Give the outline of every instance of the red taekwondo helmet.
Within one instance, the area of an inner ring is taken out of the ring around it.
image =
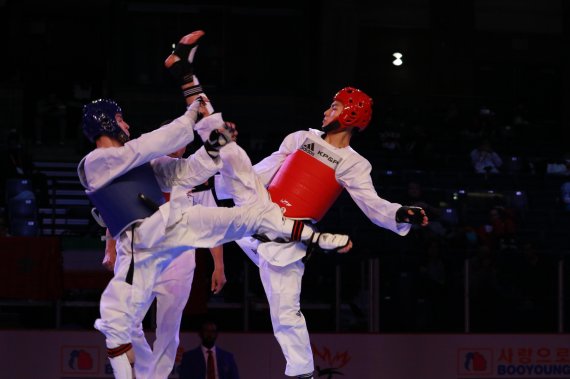
[[[342,103],[344,108],[338,118],[341,128],[354,127],[362,131],[367,127],[370,122],[372,114],[372,108],[373,100],[366,94],[360,90],[352,87],[345,87],[338,92],[334,97],[333,101],[338,101]]]

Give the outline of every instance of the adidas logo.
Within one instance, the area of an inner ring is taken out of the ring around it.
[[[319,144],[319,142],[312,140],[308,137],[300,147],[299,150],[315,158],[329,167],[335,170],[341,160],[340,156],[335,153],[330,151],[329,148],[324,145]]]
[[[302,150],[307,153],[313,156],[315,155],[314,150],[314,143],[308,143],[301,146],[301,150]]]

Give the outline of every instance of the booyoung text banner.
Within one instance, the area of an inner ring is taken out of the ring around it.
[[[312,334],[311,338],[317,378],[329,379],[368,378],[412,379],[419,378],[460,379],[492,379],[501,378],[570,379],[570,336],[566,334],[538,335],[481,335],[475,334],[441,335],[325,334]],[[95,331],[0,331],[0,370],[2,379],[67,379],[76,378],[93,379],[112,378],[112,371],[107,359],[103,336]],[[284,379],[285,360],[272,334],[250,333],[221,333],[217,342],[218,346],[233,353],[242,378]],[[199,340],[194,333],[181,333],[181,349],[187,351],[198,346]],[[170,378],[178,378],[175,366]],[[153,334],[148,334],[149,342],[153,341]]]

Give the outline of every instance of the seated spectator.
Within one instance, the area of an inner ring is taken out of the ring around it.
[[[437,199],[433,196],[426,195],[421,184],[416,180],[410,180],[407,187],[407,191],[400,201],[404,204],[408,204],[420,207],[424,209],[430,220],[430,225],[429,223],[426,229],[438,236],[445,236],[448,232],[447,228],[442,223],[441,217],[443,210],[438,206],[442,203],[442,199]]]
[[[570,211],[570,181],[566,181],[568,182],[564,182],[561,186],[561,201],[565,211]]]
[[[48,206],[49,200],[48,186],[47,177],[34,165],[31,154],[25,149],[22,136],[16,129],[10,129],[7,134],[6,143],[0,150],[0,205],[6,200],[6,187],[8,179],[19,178],[31,180],[33,191],[39,206],[44,207]]]
[[[380,145],[384,150],[391,151],[398,151],[401,149],[400,138],[401,137],[399,131],[387,130],[379,133],[380,141]]]
[[[493,296],[496,294],[498,285],[498,269],[496,261],[496,256],[492,249],[484,245],[480,245],[477,249],[475,255],[469,259],[470,267],[470,277],[471,293],[474,298],[478,299],[479,297],[484,298],[488,296]]]
[[[39,99],[36,105],[35,128],[35,142],[38,146],[44,144],[43,137],[57,136],[59,145],[64,145],[66,141],[67,115],[67,107],[64,100],[55,91],[47,92],[47,95]],[[48,135],[44,134],[44,130],[49,130]]]
[[[33,164],[31,157],[24,147],[23,143],[23,139],[20,133],[15,129],[9,129],[6,139],[6,146],[4,146],[1,152],[2,156],[0,162],[3,179],[28,176]]]
[[[526,106],[523,102],[519,102],[514,108],[513,112],[512,121],[514,126],[519,129],[526,129],[530,124],[528,114],[528,110]]]
[[[488,222],[484,225],[478,228],[477,232],[480,242],[485,245],[494,250],[499,249],[499,250],[516,249],[515,241],[516,227],[515,217],[512,211],[501,206],[495,206],[490,209]]]
[[[427,132],[425,125],[417,123],[407,129],[408,134],[404,137],[406,141],[405,146],[405,150],[410,154],[413,159],[414,167],[424,169],[431,169],[437,159],[437,154],[433,139],[431,134]]]
[[[471,116],[466,116],[465,120],[463,121],[463,125],[459,127],[459,134],[464,142],[471,142],[479,140],[483,135],[483,131],[482,126],[477,116],[469,115]]]
[[[570,176],[570,151],[563,156],[562,161],[549,163],[548,162],[546,172],[548,174],[557,175]]]
[[[502,160],[499,155],[493,149],[489,140],[484,138],[479,146],[471,151],[470,156],[472,165],[476,172],[484,174],[493,173],[499,173],[499,169],[502,165]]]
[[[424,208],[430,219],[439,216],[442,210],[432,204],[437,202],[437,200],[431,198],[424,193],[423,187],[418,180],[410,180],[407,185],[407,190],[405,194],[401,200],[404,203]]]
[[[4,212],[1,212],[0,215],[0,237],[6,237],[10,235],[6,219],[5,220]]]

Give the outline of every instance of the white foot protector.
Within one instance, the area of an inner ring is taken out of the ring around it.
[[[314,233],[311,239],[311,244],[316,244],[322,249],[326,251],[337,251],[342,249],[348,246],[350,242],[350,236],[342,234],[320,233],[316,232],[318,233]]]

